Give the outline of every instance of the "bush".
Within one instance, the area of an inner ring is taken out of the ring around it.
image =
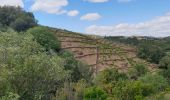
[[[119,81],[113,89],[114,92],[113,93],[114,97],[119,100],[143,100],[144,97],[150,95],[152,92],[152,87],[148,84],[143,83],[139,81],[120,81],[120,83]]]
[[[168,55],[164,57],[160,60],[159,65],[160,68],[167,69],[169,66],[170,68],[170,55]]]
[[[78,61],[75,59],[73,54],[69,52],[65,51],[62,51],[60,54],[61,57],[65,59],[65,63],[64,64],[65,70],[66,70],[70,71],[71,75],[71,79],[70,80],[74,82],[76,82],[81,79],[84,79],[89,82],[91,80],[92,72],[90,69],[90,66],[87,65],[79,61]]]
[[[107,95],[105,91],[98,87],[89,87],[91,88],[87,88],[85,91],[84,97],[83,100],[106,100],[107,99]]]
[[[170,100],[170,92],[168,91],[164,91],[166,92],[161,92],[150,96],[145,98],[145,100]]]
[[[56,37],[55,38],[55,33],[48,28],[46,27],[37,27],[30,29],[27,31],[27,33],[31,33],[39,44],[40,44],[47,50],[53,49],[54,50],[59,51],[60,49],[60,44]]]
[[[143,64],[137,64],[133,67],[135,68],[129,71],[130,76],[132,79],[136,79],[141,76],[145,75],[148,71],[147,67]]]
[[[146,75],[138,79],[141,81],[141,82],[152,85],[153,87],[153,91],[156,92],[163,91],[168,87],[168,83],[166,79],[160,75],[154,74],[155,75],[149,74]]]
[[[96,83],[99,84],[110,84],[108,83],[114,84],[118,81],[125,80],[129,78],[126,76],[126,74],[118,72],[118,70],[113,68],[109,69],[106,69],[98,74],[96,78]]]
[[[19,100],[19,95],[17,94],[15,94],[11,92],[6,95],[1,97],[0,96],[0,100]]]
[[[139,80],[135,81],[129,81],[131,80],[126,81],[122,81],[116,82],[118,83],[114,86],[112,92],[113,90],[113,95],[116,99],[121,100],[144,100],[144,98],[151,95],[155,93],[159,93],[160,91],[164,91],[168,86],[168,84],[166,80],[166,79],[159,75],[154,74],[156,75],[147,74],[147,75],[140,77]]]
[[[85,80],[81,79],[83,80],[79,80],[79,81],[75,83],[76,82],[70,82],[72,83],[68,82],[65,82],[64,87],[60,89],[57,90],[56,95],[56,99],[59,100],[69,100],[67,99],[72,100],[83,100],[84,93],[86,88],[87,88],[88,84]]]
[[[104,89],[102,90],[104,90],[109,94],[111,95],[113,91],[112,92],[112,88],[116,85],[114,84],[117,84],[117,82],[125,80],[129,79],[128,78],[126,75],[126,74],[118,72],[118,70],[113,68],[109,68],[111,69],[106,69],[102,71],[99,73],[98,74],[94,80],[95,85],[99,86],[100,87]]]
[[[162,70],[160,73],[163,77],[167,79],[167,80],[170,85],[170,66],[168,66],[167,69]]]

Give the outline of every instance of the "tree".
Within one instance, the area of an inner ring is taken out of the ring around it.
[[[33,15],[32,13],[27,13],[25,14],[21,14],[20,17],[16,18],[15,21],[10,24],[10,28],[11,27],[15,30],[19,32],[23,31],[27,31],[26,30],[33,27],[37,25]]]
[[[62,86],[55,85],[66,79],[69,75],[68,71],[65,71],[64,68],[63,63],[63,59],[61,58],[57,55],[48,55],[42,47],[41,45],[36,42],[31,34],[19,34],[14,32],[10,33],[1,33],[0,36],[0,67],[1,71],[0,72],[0,84],[0,96],[7,96],[10,92],[19,96],[19,100],[45,100],[49,99],[51,95],[51,91],[58,89],[58,88]]]
[[[144,44],[139,45],[138,50],[138,55],[139,57],[147,60],[153,63],[154,63],[158,64],[161,58],[165,56],[165,51],[164,53],[163,49],[156,45],[154,45],[151,43],[152,44],[146,43],[142,43]]]
[[[10,27],[19,32],[22,31],[26,31],[28,29],[33,27],[37,25],[37,20],[35,19],[33,14],[29,12],[23,11],[20,7],[6,6],[2,6],[4,7],[0,7],[0,23],[5,27]]]

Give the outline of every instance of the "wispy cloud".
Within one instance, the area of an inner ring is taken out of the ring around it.
[[[101,15],[97,13],[89,13],[85,15],[83,15],[80,19],[82,20],[93,21],[97,20],[101,18]]]
[[[79,13],[80,12],[76,10],[72,10],[68,12],[67,15],[73,17],[78,15]]]
[[[163,16],[157,17],[149,21],[139,23],[135,24],[122,23],[117,25],[107,26],[93,25],[89,26],[86,30],[87,33],[92,33],[98,35],[102,35],[102,36],[106,35],[113,36],[130,36],[134,35],[141,36],[157,36],[155,37],[162,36],[170,36],[170,27],[169,29],[170,23],[170,13],[168,13]]]

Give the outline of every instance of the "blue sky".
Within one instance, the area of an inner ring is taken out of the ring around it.
[[[170,0],[0,0],[0,6],[7,5],[18,5],[22,6],[25,10],[33,12],[35,16],[38,20],[40,24],[53,27],[66,29],[77,32],[100,35],[114,35],[112,36],[123,35],[128,36],[135,35],[158,36],[170,36],[170,28],[169,30],[170,22]]]

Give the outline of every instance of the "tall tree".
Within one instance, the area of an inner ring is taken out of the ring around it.
[[[34,16],[31,12],[27,12],[23,10],[21,10],[23,9],[19,7],[5,6],[4,7],[0,7],[0,20],[1,26],[6,27],[10,27],[19,32],[22,31],[26,31],[28,29],[33,27],[37,25],[37,21],[34,17]]]

